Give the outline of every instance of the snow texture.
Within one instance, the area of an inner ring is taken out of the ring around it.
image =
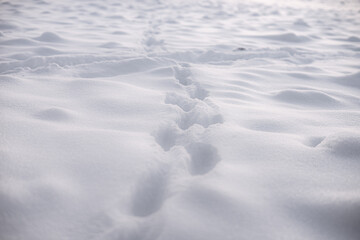
[[[181,0],[108,0],[98,1],[2,0],[0,4],[0,129],[0,239],[9,240],[69,239],[84,240],[96,239],[103,240],[256,240],[261,239],[360,240],[360,3],[356,0],[271,0],[203,0],[199,1]]]

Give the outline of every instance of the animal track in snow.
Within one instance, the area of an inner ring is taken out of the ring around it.
[[[151,171],[143,178],[139,181],[135,190],[135,193],[132,200],[132,213],[136,216],[141,217],[145,217],[150,215],[154,213],[160,209],[166,196],[166,190],[168,183],[168,176],[167,169],[160,169]]]
[[[191,157],[191,160],[189,164],[189,170],[192,175],[200,175],[205,174],[212,170],[220,160],[221,160],[216,148],[213,146],[209,144],[195,142],[188,145],[186,148]]]
[[[190,77],[191,75],[191,73],[189,69],[185,67],[180,67],[176,66],[175,68],[174,66],[175,77],[179,82],[181,84],[185,86],[187,86],[193,83],[193,82]]]
[[[197,83],[195,83],[189,87],[188,90],[190,97],[196,99],[204,100],[209,94],[207,90],[206,90]]]
[[[165,43],[163,39],[156,38],[159,33],[159,29],[161,21],[162,20],[154,20],[156,21],[151,21],[150,20],[148,29],[145,31],[143,35],[144,35],[142,42],[143,45],[146,52],[151,52],[155,49],[159,48],[164,50],[166,48],[164,47]]]
[[[180,121],[178,123],[179,127],[184,130],[188,129],[190,127],[195,124],[198,124],[206,128],[211,125],[214,124],[218,123],[222,123],[223,121],[222,115],[217,112],[217,111],[210,107],[206,104],[197,104],[190,112],[184,113],[181,117]]]
[[[180,133],[176,127],[176,126],[168,124],[169,125],[166,125],[160,126],[158,130],[154,135],[156,141],[163,149],[163,150],[167,151],[176,144],[176,140],[180,134]]]
[[[202,132],[212,124],[223,123],[223,117],[218,111],[217,106],[212,103],[208,98],[208,92],[197,82],[193,79],[189,64],[179,64],[173,68],[174,72],[174,77],[182,87],[187,96],[181,95],[177,93],[167,93],[164,102],[167,104],[171,104],[179,107],[183,111],[179,111],[179,117],[171,124],[161,126],[154,135],[156,142],[162,147],[164,151],[168,151],[173,147],[177,145],[184,146],[189,154],[191,159],[189,167],[189,171],[191,175],[195,175],[204,174],[208,172],[220,161],[220,157],[217,152],[216,148],[206,143],[199,142],[199,138],[187,133],[189,129],[196,125],[200,125],[202,128]]]
[[[167,93],[165,100],[166,105],[167,104],[171,104],[179,106],[183,111],[188,112],[194,108],[196,104],[196,101],[193,100],[179,95],[175,93]]]
[[[173,68],[174,77],[182,87],[184,93],[167,93],[164,102],[181,108],[176,111],[179,114],[177,119],[163,124],[152,134],[156,142],[165,152],[167,163],[161,163],[160,169],[150,169],[148,173],[143,178],[139,180],[132,198],[132,205],[131,212],[134,216],[146,219],[151,216],[161,216],[156,214],[162,207],[166,199],[171,195],[176,192],[176,184],[178,175],[193,176],[206,174],[213,170],[221,159],[216,148],[212,145],[202,141],[204,132],[210,125],[223,122],[223,118],[218,109],[208,98],[208,92],[198,83],[193,80],[189,65],[179,65]]]

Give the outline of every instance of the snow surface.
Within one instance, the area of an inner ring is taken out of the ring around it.
[[[360,1],[324,1],[318,0],[296,1],[228,1],[222,0],[186,1],[166,0],[122,1],[110,0],[94,1],[2,0],[0,4],[0,56],[1,126],[0,239],[53,240],[73,239],[80,240],[98,239],[111,240],[212,240],[227,239],[246,240],[259,239],[360,240]]]

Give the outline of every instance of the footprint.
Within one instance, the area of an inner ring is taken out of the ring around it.
[[[188,112],[194,108],[196,104],[196,101],[193,100],[179,95],[175,93],[167,93],[165,100],[166,105],[167,104],[171,104],[179,106],[180,108],[186,112]]]
[[[187,150],[191,158],[189,165],[189,172],[193,175],[201,175],[205,174],[209,172],[215,167],[217,163],[221,160],[216,148],[209,144],[197,142],[198,143],[192,143],[187,146],[186,147],[186,151]]]
[[[197,83],[192,84],[194,85],[188,86],[188,91],[190,95],[191,98],[203,100],[207,97],[209,96],[209,92],[202,87]]]
[[[189,128],[194,124],[198,124],[206,128],[211,125],[214,124],[219,123],[223,123],[223,118],[221,114],[220,114],[215,110],[206,104],[205,103],[201,104],[199,103],[189,112],[183,114],[178,123],[178,126],[183,130],[185,130]]]
[[[179,83],[185,86],[187,86],[193,83],[193,82],[190,77],[191,76],[191,72],[188,68],[184,67],[174,67],[175,78],[179,81]]]
[[[181,134],[178,128],[173,124],[168,124],[166,125],[160,126],[156,133],[153,134],[157,143],[162,147],[164,151],[167,151],[171,149],[176,143],[176,141],[179,135]]]
[[[150,172],[138,182],[133,198],[132,202],[132,206],[131,210],[133,215],[140,217],[146,217],[158,211],[161,207],[166,197],[166,191],[168,183],[168,171],[167,167],[162,169],[157,169]]]
[[[153,48],[157,46],[161,46],[164,45],[164,40],[160,39],[160,40],[157,39],[153,36],[149,36],[144,39],[143,44],[145,44],[149,49]]]

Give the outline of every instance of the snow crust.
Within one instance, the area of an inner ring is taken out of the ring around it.
[[[144,0],[132,1],[103,0],[49,1],[45,0],[11,1],[0,1],[0,126],[1,130],[0,171],[0,239],[53,240],[73,239],[80,240],[98,239],[109,240],[182,240],[257,239],[358,240],[360,235],[360,6],[358,1],[289,0],[285,1],[227,1],[223,0],[181,1]]]

